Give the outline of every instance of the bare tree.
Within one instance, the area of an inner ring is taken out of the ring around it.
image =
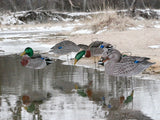
[[[143,7],[146,8],[144,1],[145,0],[141,0]]]
[[[31,0],[26,1],[28,2],[29,8],[29,9],[33,9],[32,6]]]
[[[103,0],[103,8],[105,11],[106,7],[106,0]]]
[[[83,11],[86,11],[86,0],[83,0]]]
[[[125,0],[127,8],[129,8],[130,4],[129,6],[129,1],[127,0]]]
[[[9,0],[9,1],[11,5],[12,10],[15,11],[17,10],[16,6],[13,0]]]
[[[133,1],[129,9],[129,11],[133,12],[131,13],[135,12],[135,11],[137,0],[133,0]]]
[[[64,2],[65,1],[61,0],[62,7],[62,11],[64,11]]]

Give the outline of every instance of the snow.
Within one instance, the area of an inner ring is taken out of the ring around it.
[[[140,30],[144,28],[144,26],[143,25],[139,25],[136,27],[129,27],[128,30]]]
[[[46,52],[50,51],[48,50],[53,46],[51,45],[47,45],[39,43],[34,42],[34,40],[32,39],[20,39],[16,40],[10,39],[5,39],[2,41],[0,41],[0,50],[4,51],[4,52],[0,54],[1,55],[17,54],[19,54],[24,51],[25,48],[27,47],[31,47],[35,50],[42,53]]]
[[[154,45],[150,46],[147,47],[154,49],[160,48],[160,45]]]
[[[74,32],[71,33],[72,35],[77,34],[90,34],[94,31],[90,30],[82,29],[83,30],[78,30]]]
[[[102,30],[99,31],[95,34],[99,34],[104,32],[107,31],[107,26]]]
[[[107,13],[105,11],[102,11],[98,12],[78,12],[68,13],[68,15],[73,16],[77,16],[86,15],[84,16],[90,15],[103,13]]]
[[[24,24],[24,23],[16,18],[13,14],[9,15],[10,14],[5,14],[1,16],[0,17],[0,24],[5,25],[18,24]]]
[[[154,25],[155,28],[160,28],[160,25]]]
[[[51,32],[55,33],[64,32],[68,32],[73,30],[74,26],[67,26],[63,27],[65,26],[59,26],[61,25],[57,26],[59,25],[55,26],[52,26],[48,27],[44,26],[40,27],[34,26],[36,27],[32,26],[27,28],[23,27],[25,28],[21,27],[16,29],[17,28],[9,28],[11,29],[6,28],[2,28],[0,34],[4,33],[5,34],[11,34],[24,33],[24,34],[29,32],[32,33],[38,33],[42,32],[40,33]]]

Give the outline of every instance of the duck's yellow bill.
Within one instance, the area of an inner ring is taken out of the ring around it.
[[[78,60],[76,58],[74,61],[74,66],[76,64]]]
[[[25,50],[24,52],[19,55],[22,56],[26,54]]]

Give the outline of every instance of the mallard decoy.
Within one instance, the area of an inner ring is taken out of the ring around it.
[[[56,45],[51,48],[50,52],[52,52],[59,55],[63,55],[73,52],[78,52],[80,49],[80,47],[73,42],[68,40],[65,40],[61,42],[56,44]]]
[[[81,51],[76,54],[74,64],[74,66],[77,62],[78,61],[83,57],[84,54],[85,56],[86,57],[88,58],[94,56],[92,57],[101,56],[103,52],[104,47],[105,48],[109,49],[113,47],[112,45],[102,41],[95,41],[93,42],[89,45],[87,49]]]
[[[105,68],[105,73],[109,75],[118,76],[132,76],[138,74],[152,65],[156,63],[152,63],[147,60],[151,59],[146,57],[128,56],[122,56],[122,55],[118,50],[114,49],[109,49],[111,50],[106,50],[102,55],[101,59],[104,64]]]
[[[78,61],[85,55],[85,57],[89,58],[90,57],[95,56],[93,57],[98,56],[99,56],[103,53],[103,49],[99,48],[91,48],[87,50],[83,50],[77,53],[75,57],[74,64],[74,66],[77,62]]]
[[[45,58],[43,57],[39,54],[34,54],[33,49],[29,47],[28,46],[20,56],[22,56],[22,58],[21,62],[22,66],[24,66],[28,68],[37,69],[42,69],[47,65],[51,64],[52,62],[53,61],[48,58]]]
[[[98,47],[102,48],[106,48],[113,47],[112,45],[102,41],[95,41],[90,44],[88,45],[90,46],[83,44],[78,44],[78,45],[82,50],[86,50],[90,48],[98,48]]]

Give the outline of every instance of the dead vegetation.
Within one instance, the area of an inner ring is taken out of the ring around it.
[[[122,31],[129,27],[135,27],[136,25],[135,21],[132,19],[128,17],[124,17],[120,16],[113,12],[114,13],[101,14],[94,17],[93,18],[90,22],[89,20],[90,25],[92,26],[92,30],[94,30],[96,32],[100,30],[104,30],[102,29],[107,28],[109,30],[118,30]]]
[[[114,11],[110,12],[108,12],[95,15],[90,19],[86,19],[84,23],[85,23],[85,24],[84,28],[86,29],[90,29],[96,33],[101,30],[108,29],[106,30],[111,30],[122,31],[126,30],[130,28],[138,27],[147,28],[152,28],[154,25],[154,21],[156,21],[156,19],[145,19],[142,17],[137,17],[137,18],[126,16],[121,15]]]
[[[20,24],[49,24],[47,23],[54,24],[60,24],[62,25],[67,23],[68,24],[73,24],[73,23],[77,24],[77,22],[81,24],[81,27],[80,25],[74,26],[76,28],[73,30],[78,30],[87,29],[94,32],[91,33],[96,33],[100,31],[107,30],[111,30],[122,31],[130,29],[139,28],[150,28],[154,27],[154,25],[160,17],[159,13],[155,11],[147,10],[137,10],[132,14],[127,10],[117,11],[119,10],[110,10],[98,12],[94,12],[83,14],[71,14],[63,12],[58,12],[45,10],[37,10],[35,11],[27,11],[23,12],[19,15],[14,14],[10,17],[14,18],[14,21],[18,21],[19,22],[14,22],[15,25]],[[1,21],[5,23],[6,21],[6,19],[2,20],[4,19],[0,18],[0,23],[1,25]]]

